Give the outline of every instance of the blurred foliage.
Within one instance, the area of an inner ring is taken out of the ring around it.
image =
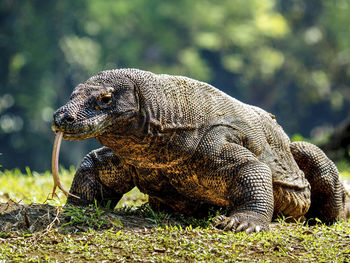
[[[350,40],[349,36],[350,0],[319,1],[283,0],[250,0],[223,1],[206,0],[198,1],[188,0],[168,1],[154,0],[114,1],[102,0],[48,1],[1,0],[0,5],[0,149],[0,163],[6,168],[31,166],[34,170],[44,171],[49,168],[53,134],[50,130],[51,115],[57,107],[65,103],[74,86],[100,71],[106,69],[126,67],[135,67],[159,73],[181,74],[208,82],[240,100],[259,106],[276,115],[279,122],[289,134],[298,133],[307,138],[326,135],[348,115],[350,102]],[[67,166],[78,162],[87,151],[98,144],[90,142],[64,143],[62,147],[62,163]]]

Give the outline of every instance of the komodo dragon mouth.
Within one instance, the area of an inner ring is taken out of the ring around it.
[[[55,134],[62,133],[62,138],[68,140],[85,140],[91,138],[97,137],[97,136],[102,134],[109,130],[110,128],[117,120],[113,119],[110,120],[106,118],[101,118],[99,119],[90,119],[88,120],[92,123],[90,124],[84,124],[84,123],[66,126],[65,127],[61,127],[55,123],[52,124],[52,130],[57,133]]]
[[[73,121],[67,125],[58,123],[54,120],[51,127],[53,131],[57,134],[62,132],[62,138],[66,140],[73,140],[77,141],[84,140],[97,137],[103,134],[108,132],[112,129],[117,127],[112,127],[117,123],[122,121],[131,119],[134,115],[134,111],[130,110],[118,115],[108,116],[108,114],[101,114],[94,118],[90,118],[82,122]]]

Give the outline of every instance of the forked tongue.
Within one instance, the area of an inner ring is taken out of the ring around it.
[[[58,168],[59,162],[59,154],[61,142],[62,142],[63,132],[57,132],[55,138],[52,155],[52,172],[54,183],[54,185],[52,193],[52,198],[54,197],[57,186],[66,196],[70,195],[76,198],[80,199],[81,198],[77,196],[70,193],[66,190],[65,190],[60,181],[59,176]]]

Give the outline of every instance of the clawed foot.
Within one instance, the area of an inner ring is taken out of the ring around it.
[[[245,231],[248,234],[253,232],[257,232],[258,233],[261,231],[265,231],[269,229],[268,223],[264,220],[259,217],[260,216],[250,214],[242,213],[238,213],[228,217],[222,215],[217,217],[214,222],[214,226],[217,228],[225,230],[231,230],[235,232],[241,232]]]

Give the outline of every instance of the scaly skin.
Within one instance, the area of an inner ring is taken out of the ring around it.
[[[332,162],[315,145],[300,143],[292,143],[272,115],[259,108],[245,104],[227,95],[208,84],[181,76],[159,75],[135,69],[106,70],[77,86],[67,104],[58,109],[54,115],[53,130],[64,132],[64,139],[77,140],[96,138],[104,147],[91,152],[86,156],[75,175],[70,191],[81,198],[68,197],[68,203],[82,205],[93,203],[96,199],[102,206],[109,201],[115,206],[124,194],[135,186],[148,195],[150,204],[155,209],[164,209],[190,215],[198,215],[211,206],[228,208],[229,215],[217,217],[216,227],[249,232],[267,230],[273,216],[280,214],[294,218],[306,216],[319,217],[326,222],[333,222],[338,218],[344,206],[344,191],[338,179],[338,171]]]

